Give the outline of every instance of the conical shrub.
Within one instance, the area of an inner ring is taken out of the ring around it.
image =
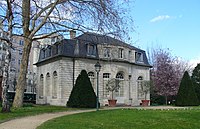
[[[176,105],[179,106],[197,106],[198,104],[198,99],[195,91],[193,85],[192,81],[187,71],[184,74],[182,79],[180,85],[177,96],[176,101]]]
[[[69,99],[67,103],[67,107],[80,108],[95,108],[96,106],[96,96],[91,83],[87,73],[85,70],[82,70],[77,79],[76,80],[75,86],[73,88],[70,95]]]

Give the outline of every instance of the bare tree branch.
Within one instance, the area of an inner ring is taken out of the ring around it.
[[[39,26],[32,31],[29,37],[30,38],[32,38],[35,34],[45,23],[47,19],[51,13],[54,9],[57,4],[58,4],[59,0],[56,0],[55,3],[52,4],[49,11],[44,18]]]

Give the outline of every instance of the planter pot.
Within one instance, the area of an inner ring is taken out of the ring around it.
[[[109,106],[111,107],[115,107],[116,105],[117,100],[108,100]]]
[[[142,106],[148,106],[150,101],[151,100],[141,100],[142,102]]]

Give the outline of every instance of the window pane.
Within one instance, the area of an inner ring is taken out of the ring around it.
[[[123,74],[121,73],[117,73],[116,78],[119,79],[124,79]]]
[[[88,44],[87,50],[88,48],[87,53],[89,55],[96,55],[96,49],[95,45],[92,45]]]
[[[94,78],[94,72],[89,72],[88,75],[90,79],[91,77]]]
[[[103,78],[110,78],[110,73],[103,73]]]
[[[104,48],[104,57],[110,57],[110,48]]]
[[[119,48],[118,52],[119,50],[118,55],[119,58],[123,58],[123,49],[121,48]]]

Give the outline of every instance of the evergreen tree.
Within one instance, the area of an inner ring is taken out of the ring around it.
[[[197,65],[193,71],[192,76],[191,78],[194,86],[195,91],[197,95],[199,102],[200,105],[200,64],[197,64]]]
[[[197,106],[198,104],[198,99],[196,95],[196,93],[194,89],[192,81],[187,71],[184,74],[182,79],[180,85],[177,96],[176,103],[177,106]]]
[[[85,70],[82,70],[77,79],[76,78],[76,83],[74,87],[73,88],[68,101],[67,104],[68,107],[81,108],[95,108],[96,106],[96,96],[91,83],[87,73]]]

